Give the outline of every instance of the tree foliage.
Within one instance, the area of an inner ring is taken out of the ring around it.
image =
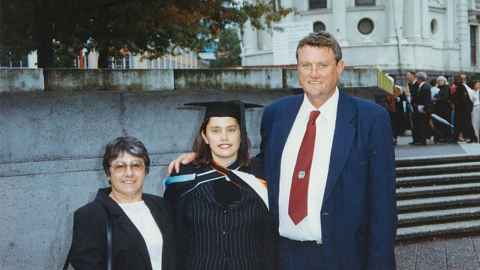
[[[176,47],[188,48],[198,52],[207,43],[218,37],[219,33],[228,25],[235,24],[241,26],[248,20],[257,28],[268,26],[287,14],[291,10],[281,8],[275,0],[256,1],[254,5],[246,1],[226,0],[81,0],[0,0],[0,47],[7,48],[16,54],[24,54],[29,51],[37,50],[39,67],[51,67],[55,61],[54,53],[60,49],[65,53],[77,54],[89,38],[93,38],[100,53],[101,57],[112,56],[119,53],[123,47],[132,52],[145,53],[152,57],[160,56],[175,50]],[[104,67],[105,59],[100,58],[100,65]]]
[[[241,56],[240,58],[241,50],[241,42],[238,34],[236,30],[232,28],[227,28],[223,30],[219,36],[218,47],[216,53],[216,60],[212,61],[211,66],[215,68],[241,66]]]

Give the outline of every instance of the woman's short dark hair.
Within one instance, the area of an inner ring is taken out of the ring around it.
[[[196,165],[209,165],[212,163],[213,159],[210,146],[206,144],[201,134],[206,132],[206,128],[210,119],[211,118],[206,118],[202,123],[198,133],[194,141],[192,148],[193,152],[197,153],[196,158],[193,162]],[[246,130],[242,130],[241,126],[237,119],[235,118],[240,128],[240,145],[238,153],[237,160],[240,166],[247,166],[249,163],[249,159],[250,157],[249,152],[250,142]]]
[[[150,160],[147,149],[141,141],[134,137],[130,136],[125,136],[123,137],[119,137],[115,139],[106,145],[105,152],[103,158],[103,167],[105,172],[107,176],[110,176],[110,170],[109,170],[111,162],[117,158],[123,153],[127,153],[133,156],[143,159],[145,167],[145,174],[149,174]]]

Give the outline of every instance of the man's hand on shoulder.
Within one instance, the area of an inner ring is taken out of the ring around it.
[[[196,153],[192,152],[188,153],[186,153],[182,154],[174,160],[169,163],[168,168],[168,172],[167,170],[168,175],[171,175],[174,171],[177,173],[179,173],[181,164],[185,165],[191,163],[196,157]]]

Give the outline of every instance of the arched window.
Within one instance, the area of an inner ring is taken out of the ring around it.
[[[432,19],[430,25],[432,35],[433,34],[435,34],[438,30],[438,23],[436,19]]]

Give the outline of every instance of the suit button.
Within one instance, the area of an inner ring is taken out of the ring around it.
[[[228,212],[228,210],[224,209],[223,212],[223,214],[227,214]]]

